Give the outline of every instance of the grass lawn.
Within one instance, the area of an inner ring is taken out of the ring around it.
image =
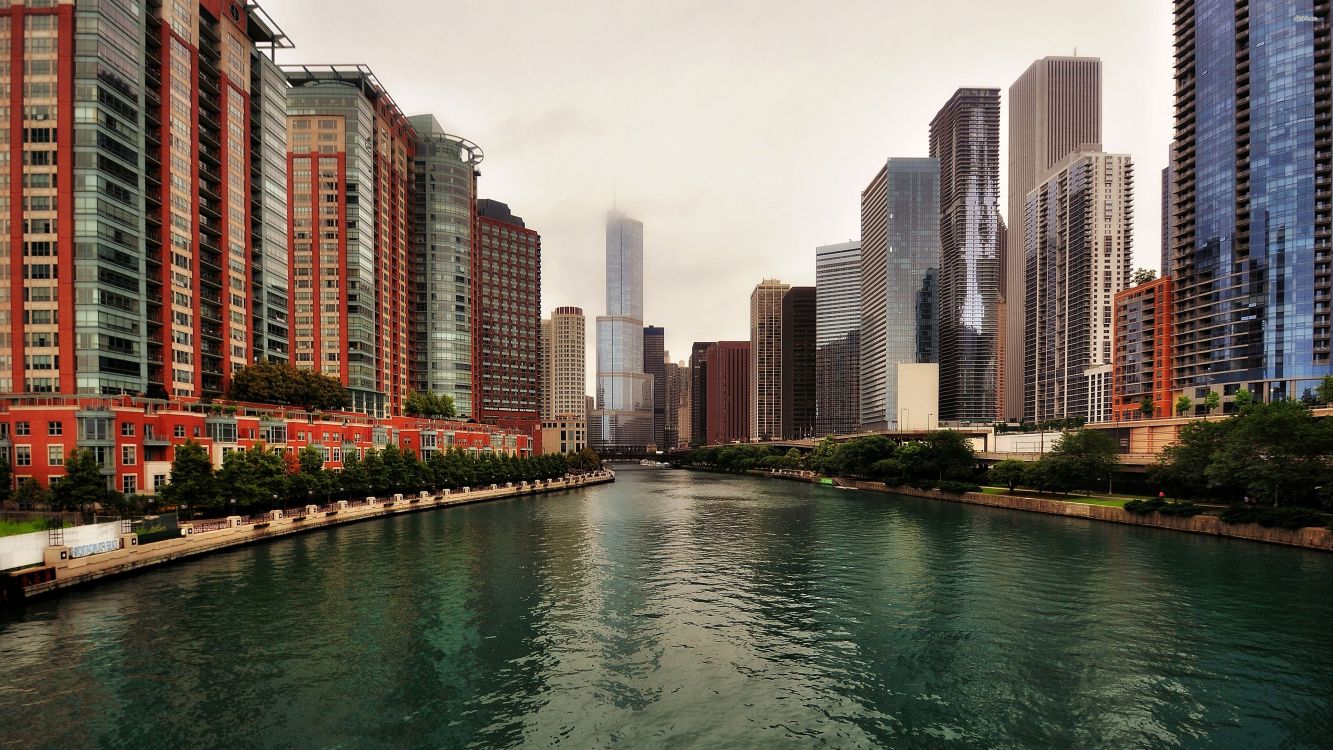
[[[1130,496],[1100,495],[1085,496],[1072,494],[1068,495],[1053,493],[1045,493],[1021,489],[1017,489],[1012,495],[1016,496],[1055,500],[1065,502],[1115,507],[1123,507],[1124,503],[1135,498]],[[983,487],[983,493],[997,495],[1011,495],[1006,487]]]
[[[0,520],[0,537],[46,530],[46,521],[43,519],[34,519],[26,521],[14,521]]]

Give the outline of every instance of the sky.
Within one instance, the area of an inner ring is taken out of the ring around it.
[[[555,4],[502,0],[260,0],[296,46],[278,56],[281,63],[365,63],[406,114],[434,113],[447,131],[478,143],[484,151],[478,196],[503,201],[543,236],[542,311],[569,304],[582,307],[589,322],[589,378],[595,369],[593,318],[604,311],[604,214],[614,205],[645,223],[645,324],[664,326],[672,359],[687,359],[692,341],[748,339],[749,292],[765,277],[812,286],[815,247],[859,238],[859,194],[888,157],[927,156],[928,122],[958,87],[999,87],[1006,107],[1008,88],[1035,58],[1076,54],[1103,59],[1103,149],[1132,155],[1135,163],[1135,265],[1156,268],[1160,257],[1160,177],[1172,131],[1171,4],[1162,0],[734,0],[727,2],[616,0],[563,0]],[[1007,116],[1002,124],[1001,202],[1006,207]]]

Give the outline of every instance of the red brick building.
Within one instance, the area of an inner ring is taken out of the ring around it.
[[[750,436],[750,411],[751,345],[749,341],[721,341],[708,346],[706,355],[707,389],[707,444],[718,445],[741,441],[748,441]]]
[[[512,214],[506,204],[484,198],[477,202],[477,228],[473,262],[472,326],[473,354],[473,415],[478,421],[535,436],[541,436],[540,353],[541,319],[540,280],[541,237],[537,232],[526,227],[522,219]]]
[[[1170,276],[1121,291],[1114,298],[1114,354],[1112,396],[1112,420],[1117,422],[1149,418],[1164,418],[1173,416],[1173,285]],[[1144,400],[1153,401],[1153,411],[1150,416],[1142,411]]]

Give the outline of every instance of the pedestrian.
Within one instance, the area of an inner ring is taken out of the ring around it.
[[[1165,499],[1166,497],[1165,492],[1163,491],[1159,491],[1158,498],[1161,499]]]

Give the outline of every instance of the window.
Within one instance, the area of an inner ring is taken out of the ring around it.
[[[122,483],[123,493],[128,495],[137,493],[137,477],[132,474],[127,474],[122,476]]]
[[[175,425],[174,430],[174,437],[179,438],[186,438],[186,431],[184,425]]]
[[[63,433],[63,423],[59,421],[48,421],[48,436],[61,436]]]
[[[63,466],[64,452],[63,446],[59,445],[50,445],[48,448],[48,466],[54,467]]]
[[[137,455],[136,446],[130,445],[125,445],[121,447],[121,463],[125,466],[132,466],[137,464]]]
[[[153,477],[153,491],[156,492],[160,491],[167,483],[167,475],[163,474],[155,474]]]
[[[80,441],[86,440],[103,441],[111,439],[113,418],[108,417],[80,417],[78,421]]]
[[[14,432],[15,436],[28,436],[30,433],[30,423],[26,421],[20,421],[15,423]]]
[[[31,446],[16,446],[15,451],[15,465],[22,467],[31,466]]]
[[[124,437],[133,437],[135,434],[135,425],[130,422],[121,422],[121,435]],[[150,436],[150,433],[146,433],[146,436]]]

